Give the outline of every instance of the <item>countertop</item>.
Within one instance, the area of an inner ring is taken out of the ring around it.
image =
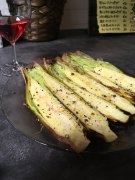
[[[45,146],[30,139],[19,132],[7,121],[0,108],[0,180],[51,180],[55,179],[64,180],[76,179],[81,180],[106,180],[110,179],[129,180],[135,176],[135,148],[120,152],[111,153],[102,155],[96,154],[78,155],[73,153],[56,150]],[[125,70],[126,73],[131,74],[135,76],[135,34],[119,35],[97,36],[94,37],[90,36],[89,37],[86,30],[77,30],[73,31],[66,31],[62,32],[57,40],[48,42],[35,42],[19,41],[16,46],[19,61],[26,63],[30,63],[34,60],[44,57],[49,57],[53,58],[67,51],[71,51],[80,50],[85,52],[96,58],[97,57],[101,57],[119,67]],[[12,58],[12,50],[11,46],[8,46],[0,49],[0,65],[3,65],[4,63],[11,62]],[[8,78],[0,75],[0,98],[4,85]]]

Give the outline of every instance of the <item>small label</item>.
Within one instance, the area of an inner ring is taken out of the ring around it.
[[[135,14],[134,10],[135,6],[135,0],[97,0],[97,18],[99,29],[99,33],[126,33],[135,32]]]

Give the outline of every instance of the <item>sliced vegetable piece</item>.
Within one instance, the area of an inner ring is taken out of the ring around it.
[[[86,75],[82,74],[79,73],[72,68],[68,66],[63,62],[61,60],[57,60],[57,64],[54,64],[54,66],[59,66],[59,67],[64,74],[72,81],[77,84],[79,85],[77,86],[83,87],[88,91],[93,94],[106,100],[107,101],[108,101],[115,105],[119,108],[123,110],[132,114],[135,114],[135,107],[126,99],[122,97],[108,88],[103,85],[92,79],[90,79],[90,77]]]
[[[97,67],[93,69],[95,70],[94,71],[100,75],[115,83],[117,85],[125,89],[130,92],[135,93],[135,78],[128,76],[124,74],[122,74],[118,72],[116,72],[112,70],[102,67]]]
[[[88,130],[92,130],[98,133],[103,136],[106,141],[107,142],[111,142],[115,140],[116,140],[117,136],[110,128],[106,119],[106,117],[102,116],[98,111],[92,108],[81,98],[69,88],[55,78],[51,76],[42,69],[39,65],[35,65],[35,68],[31,70],[31,75],[34,79],[39,75],[41,76],[44,81],[45,85],[46,86],[50,89],[53,94],[54,95],[73,113],[79,118],[81,122]],[[37,80],[39,79],[36,79],[38,82],[40,85],[40,81]]]
[[[102,60],[100,59],[98,59],[96,60],[87,54],[84,53],[80,51],[77,51],[74,53],[71,52],[66,54],[71,57],[69,58],[72,59],[72,64],[73,62],[77,62],[81,65],[79,66],[84,66],[84,65],[88,67],[89,67],[90,70],[94,70],[92,69],[98,66],[105,67],[109,69],[111,69],[117,72],[123,73],[122,71],[110,63]]]
[[[64,61],[65,62],[69,64],[69,66],[71,66],[78,70],[80,72],[85,74],[90,75],[90,77],[101,83],[106,86],[113,90],[115,92],[116,92],[123,97],[124,97],[130,101],[132,103],[134,103],[135,97],[131,94],[127,93],[127,91],[126,91],[111,81],[104,77],[92,71],[95,69],[90,67],[89,63],[93,64],[92,63],[96,64],[95,63],[95,62],[90,61],[90,62],[86,62],[90,60],[88,60],[84,62],[82,59],[82,61],[77,59],[77,61],[75,58],[76,56],[74,52],[72,56],[72,53],[68,54],[70,53],[66,53],[64,54],[63,54],[62,58]],[[93,68],[95,66],[94,64]],[[102,65],[99,66],[102,67]]]
[[[100,113],[104,115],[108,118],[114,121],[117,121],[125,123],[128,121],[129,117],[130,116],[126,115],[121,111],[114,105],[95,95],[89,92],[82,87],[77,86],[77,85],[66,77],[65,74],[64,75],[58,67],[58,70],[56,65],[56,69],[54,65],[46,65],[49,73],[53,76],[54,76],[69,87],[80,96],[88,103],[93,107],[99,111]]]
[[[23,71],[25,75],[27,84],[26,85],[26,96],[28,105],[31,110],[38,116],[40,121],[56,136],[58,137],[58,139],[66,143],[71,145],[71,147],[77,152],[83,152],[90,142],[86,137],[84,134],[84,130],[83,126],[79,123],[78,119],[61,104],[52,94],[44,85],[44,89],[36,80],[33,79],[26,69]],[[35,107],[33,109],[33,103]]]

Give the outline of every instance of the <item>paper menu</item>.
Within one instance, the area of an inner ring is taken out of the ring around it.
[[[135,0],[97,0],[97,22],[99,29],[99,33],[124,33],[135,32],[135,12],[133,11],[135,7]]]

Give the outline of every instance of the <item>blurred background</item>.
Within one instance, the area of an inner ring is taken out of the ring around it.
[[[87,29],[88,27],[88,0],[67,0],[67,3],[65,5],[64,13],[62,18],[61,29]]]

